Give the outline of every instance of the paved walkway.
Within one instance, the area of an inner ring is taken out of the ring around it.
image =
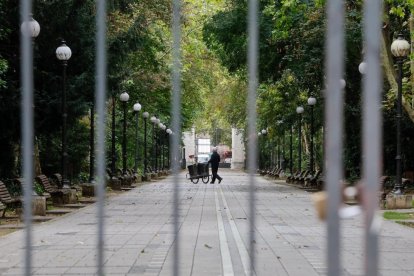
[[[180,235],[180,275],[244,275],[248,267],[248,252],[246,248],[249,227],[248,206],[248,179],[246,173],[221,169],[220,173],[224,178],[222,184],[192,184],[181,175]],[[150,183],[109,199],[106,205],[105,252],[105,275],[172,275],[173,253],[172,245],[174,240],[172,218],[172,176],[158,182]],[[258,177],[256,215],[256,251],[257,263],[254,271],[256,275],[322,275],[326,274],[325,253],[325,224],[316,218],[309,193],[284,184]],[[33,275],[94,275],[96,252],[96,208],[94,204],[53,221],[34,226]],[[385,220],[382,225],[381,238],[381,275],[414,275],[414,230]],[[344,267],[344,275],[363,275],[363,226],[361,216],[343,221],[342,229],[343,245],[341,252]],[[23,231],[17,231],[0,239],[0,275],[22,275]]]

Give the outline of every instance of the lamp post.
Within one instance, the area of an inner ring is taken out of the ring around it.
[[[165,168],[165,154],[164,149],[165,134],[166,126],[163,124],[161,122],[159,126],[162,131],[162,134],[164,134],[164,135],[160,135],[160,138],[161,154],[160,168],[163,172]]]
[[[155,136],[155,125],[157,121],[157,120],[156,116],[152,116],[150,119],[150,120],[152,124],[152,165],[152,169],[155,169],[156,165],[156,153]]]
[[[33,18],[32,14],[29,14],[30,18],[28,21],[25,21],[21,23],[20,29],[23,36],[27,36],[31,37],[32,43],[33,48],[34,48],[34,44],[35,38],[39,35],[40,31],[40,26],[38,22],[34,19]],[[33,188],[32,193],[33,196],[37,196],[37,194],[35,190]],[[36,137],[34,140],[35,144],[36,142]],[[33,114],[35,113],[32,110]],[[35,68],[34,64],[33,67],[34,68]]]
[[[167,151],[167,168],[170,169],[170,137],[172,134],[171,128],[170,130],[168,127],[166,131],[168,135]]]
[[[144,124],[144,174],[147,173],[148,160],[147,159],[147,120],[149,116],[149,113],[147,112],[143,112]]]
[[[157,132],[157,125],[159,125],[161,119],[157,118],[154,125],[155,145],[155,169],[158,174],[159,170],[159,164],[158,160],[159,156],[159,146],[158,148],[159,140],[159,136]]]
[[[397,129],[396,140],[397,143],[396,148],[396,178],[395,185],[393,191],[394,195],[401,195],[403,190],[402,184],[401,149],[401,129],[402,107],[402,79],[403,75],[402,70],[402,66],[405,59],[409,53],[410,49],[410,45],[407,41],[403,39],[403,35],[399,34],[397,39],[393,41],[391,47],[391,51],[395,58],[398,66],[398,91],[396,113],[396,125]]]
[[[91,184],[94,180],[94,105],[93,101],[92,101],[90,109],[90,154],[89,171],[90,169],[89,176],[89,181]]]
[[[115,120],[116,102],[115,96],[112,96],[112,114],[111,135],[111,167],[112,177],[115,177],[116,171],[116,154],[115,135],[115,128],[116,124]]]
[[[62,40],[61,45],[56,50],[56,56],[58,60],[62,61],[63,71],[63,83],[61,108],[62,118],[62,143],[61,162],[62,180],[63,188],[69,188],[69,181],[67,177],[67,131],[66,127],[67,121],[67,116],[66,93],[66,74],[67,62],[70,58],[72,54],[71,49],[66,45],[64,40]]]
[[[263,169],[266,169],[266,164],[267,166],[266,161],[265,154],[267,146],[267,141],[264,141],[263,144],[264,149],[263,154]],[[263,137],[267,135],[267,129],[262,129],[261,132],[261,134]]]
[[[311,136],[310,143],[310,157],[309,170],[312,172],[314,172],[314,106],[316,103],[316,98],[315,98],[312,96],[310,96],[307,101],[308,105],[310,106],[311,126],[310,132]]]
[[[129,99],[129,95],[127,92],[123,92],[120,96],[120,101],[122,102],[123,108],[123,139],[122,148],[123,168],[123,173],[125,176],[126,172],[126,165],[127,159],[126,161],[127,141],[126,134],[127,124],[126,120],[127,110],[127,103]]]
[[[138,150],[139,144],[138,130],[139,128],[139,111],[141,110],[141,106],[139,103],[135,103],[133,107],[133,109],[135,113],[136,120],[135,139],[136,144],[135,145],[135,158],[134,169],[134,173],[137,173],[139,158]]]
[[[290,131],[290,150],[289,159],[290,157],[289,164],[290,174],[293,175],[293,126],[291,126]]]
[[[301,153],[302,155],[301,135],[302,137],[301,131],[302,113],[304,112],[304,108],[301,106],[300,106],[296,108],[296,111],[299,116],[298,129],[298,170],[301,171],[301,166],[302,158]]]

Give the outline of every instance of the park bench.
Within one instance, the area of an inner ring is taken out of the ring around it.
[[[21,198],[13,197],[9,192],[4,182],[0,181],[0,200],[5,206],[2,216],[3,218],[5,215],[5,213],[8,208],[16,207],[17,206],[21,206],[22,202]]]
[[[300,171],[296,171],[296,172],[287,177],[286,182],[287,183],[293,183],[294,178],[300,175],[301,172]]]
[[[273,177],[278,178],[284,173],[283,168],[279,168],[273,175]]]
[[[291,183],[297,184],[301,178],[302,178],[309,172],[306,170],[301,171],[298,175],[295,175],[292,179]]]
[[[77,202],[76,193],[77,192],[72,192],[72,189],[60,189],[57,187],[52,185],[49,180],[47,176],[42,174],[43,175],[40,175],[36,176],[35,181],[42,187],[44,191],[50,194],[53,202],[55,204],[62,204],[75,203]]]
[[[317,182],[322,173],[322,171],[321,170],[317,170],[316,173],[309,175],[305,178],[304,185],[306,187],[312,187],[316,188],[317,186]]]
[[[274,168],[269,170],[267,173],[267,175],[271,176],[275,176],[273,175],[276,174],[279,169],[278,167],[274,167]]]
[[[299,184],[304,185],[305,181],[305,180],[308,176],[312,175],[312,171],[308,170],[304,172],[304,174],[296,179],[296,183]]]
[[[117,173],[118,177],[121,181],[121,186],[131,186],[133,182],[133,179],[131,175],[130,176],[127,169],[125,174],[124,174],[122,169],[117,169]]]
[[[50,180],[51,184],[59,188],[62,188],[63,184],[62,181],[63,179],[61,174],[57,173],[53,174],[50,178]]]

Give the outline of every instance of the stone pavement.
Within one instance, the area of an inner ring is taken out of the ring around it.
[[[248,205],[248,176],[243,172],[220,169],[220,173],[224,178],[222,184],[193,184],[180,175],[180,263],[180,275],[244,275],[248,267],[248,253],[247,246],[249,228]],[[149,183],[110,199],[106,202],[105,251],[105,275],[172,275],[173,253],[173,225],[172,176],[157,182]],[[308,192],[258,176],[256,195],[256,255],[257,261],[254,271],[255,275],[322,275],[326,273],[325,255],[326,225],[317,218]],[[95,204],[34,227],[33,236],[33,275],[91,275],[95,273],[97,219]],[[380,240],[380,275],[414,275],[414,230],[388,221],[383,221]],[[363,258],[364,232],[362,216],[342,221],[342,248],[337,252],[343,256],[344,275],[363,275]],[[0,275],[22,275],[23,231],[18,231],[0,238]]]

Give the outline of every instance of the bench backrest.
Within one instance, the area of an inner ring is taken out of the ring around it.
[[[50,181],[51,179],[51,184],[57,187],[61,187],[63,186],[62,181],[62,175],[58,173],[56,173],[52,175]]]
[[[12,200],[12,198],[5,184],[1,181],[0,182],[0,201],[6,203],[6,204],[11,202]]]
[[[38,184],[42,186],[46,192],[51,193],[56,192],[57,190],[56,188],[51,185],[49,179],[44,175],[40,175],[35,178]]]

